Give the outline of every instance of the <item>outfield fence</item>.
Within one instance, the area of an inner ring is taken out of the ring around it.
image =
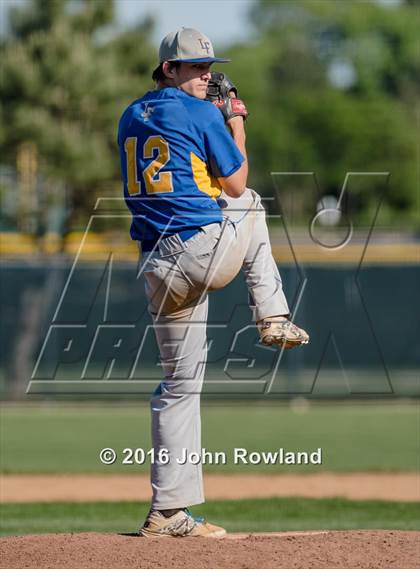
[[[418,326],[419,310],[420,270],[416,264],[374,264],[360,267],[350,264],[317,264],[303,267],[289,265],[280,266],[283,284],[297,323],[310,332],[311,341],[308,346],[284,352],[260,345],[248,306],[246,285],[241,274],[224,290],[211,293],[208,326],[208,360],[204,393],[211,397],[417,397],[420,393],[417,371],[420,363]],[[136,262],[86,262],[75,265],[61,257],[3,261],[1,269],[1,393],[3,398],[13,399],[59,395],[74,396],[148,397],[163,376],[142,282],[137,276]]]

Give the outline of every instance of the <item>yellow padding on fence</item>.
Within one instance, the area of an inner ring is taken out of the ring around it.
[[[138,253],[137,244],[130,240],[128,236],[119,232],[105,233],[93,233],[73,232],[68,234],[63,242],[57,234],[48,234],[40,238],[20,233],[0,233],[0,250],[2,257],[17,258],[28,256],[42,257],[62,252],[72,257],[78,254],[81,261],[98,261],[107,260],[112,252],[114,261],[137,261]],[[411,264],[420,262],[420,249],[419,244],[412,242],[370,244],[364,253],[364,243],[351,243],[339,249],[326,249],[314,243],[308,242],[296,245],[291,249],[289,245],[281,244],[274,244],[272,248],[274,257],[280,264],[308,263],[337,264],[359,263],[363,257],[363,264],[371,264],[404,263]]]

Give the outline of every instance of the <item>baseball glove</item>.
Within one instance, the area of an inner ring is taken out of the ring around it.
[[[209,80],[206,99],[216,105],[222,113],[226,123],[230,119],[236,116],[242,116],[245,121],[249,114],[242,100],[237,97],[238,93],[236,87],[227,76],[225,73],[211,71],[211,79]]]

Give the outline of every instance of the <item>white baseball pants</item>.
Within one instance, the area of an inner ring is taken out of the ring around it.
[[[231,282],[242,267],[252,302],[251,307],[255,321],[271,316],[289,314],[289,308],[283,292],[281,278],[272,255],[264,209],[259,194],[248,188],[240,198],[232,198],[222,193],[226,206],[223,210],[225,220],[222,224],[216,223],[203,227],[201,231],[183,243],[177,234],[162,240],[153,252],[144,254],[141,261],[141,269],[144,273],[149,309],[153,321],[165,377],[151,398],[152,442],[155,452],[155,462],[151,465],[152,509],[169,509],[187,507],[204,502],[202,464],[178,464],[177,458],[181,459],[183,450],[201,454],[201,432],[200,399],[207,357],[206,328],[208,309],[208,291],[219,289]],[[161,448],[169,450],[169,463],[156,459]]]

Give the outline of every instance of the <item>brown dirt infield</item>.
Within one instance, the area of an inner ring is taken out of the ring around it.
[[[82,534],[58,534],[1,538],[0,543],[0,567],[6,569],[22,569],[26,568],[51,569],[151,569],[183,568],[188,569],[339,569],[387,569],[393,567],[397,569],[416,569],[419,565],[420,532],[392,531],[333,531],[329,532],[302,532],[266,535],[254,534],[215,540],[199,538],[181,539],[158,539],[148,540],[134,536],[124,535],[88,533]]]
[[[323,472],[314,474],[228,475],[206,473],[204,480],[206,498],[212,500],[297,496],[311,498],[343,497],[356,500],[373,499],[404,501],[420,501],[420,475],[416,473],[336,473]],[[149,475],[35,475],[0,475],[1,502],[66,501],[149,501],[151,493]]]

